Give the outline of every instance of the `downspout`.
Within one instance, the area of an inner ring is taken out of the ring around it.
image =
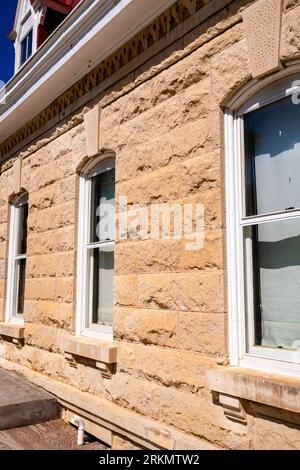
[[[78,416],[74,416],[71,421],[71,423],[77,427],[78,427],[78,431],[77,442],[78,446],[83,446],[85,443],[85,438],[84,436],[85,432],[84,419]]]

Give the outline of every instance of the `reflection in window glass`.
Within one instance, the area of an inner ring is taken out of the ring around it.
[[[90,286],[91,292],[90,296],[91,306],[91,323],[98,325],[112,325],[114,301],[113,292],[114,270],[114,246],[108,247],[98,248],[90,250],[90,271],[92,282]]]
[[[32,54],[33,36],[33,31],[31,30],[25,37],[22,41],[21,44],[21,58],[20,65],[22,65],[30,58]]]
[[[87,327],[92,329],[96,326],[112,326],[113,318],[114,296],[113,286],[114,276],[115,220],[115,169],[107,168],[107,170],[101,172],[90,179],[89,225],[89,231],[87,249],[87,264],[88,268],[87,293],[88,316]]]
[[[284,211],[293,208],[300,208],[300,193],[299,189],[300,173],[300,106],[295,106],[290,97],[245,115],[246,175],[246,216]]]
[[[248,237],[252,238],[252,249],[254,290],[255,298],[255,329],[256,345],[287,349],[299,349],[300,345],[300,219],[270,223],[268,223],[247,229]]]
[[[115,169],[111,169],[92,178],[91,185],[91,217],[90,238],[90,242],[94,243],[114,240],[115,236],[114,231],[115,224],[114,217],[115,179]]]
[[[17,288],[17,315],[23,315],[24,313],[25,290],[25,286],[26,266],[26,258],[24,258],[16,261],[16,266]]]

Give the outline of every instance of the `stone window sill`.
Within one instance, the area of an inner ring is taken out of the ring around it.
[[[227,368],[211,369],[207,371],[207,383],[210,390],[219,394],[219,402],[224,408],[225,413],[231,410],[235,416],[238,409],[237,400],[242,399],[264,404],[273,407],[297,413],[300,413],[300,378],[267,373],[256,370],[240,368]],[[244,414],[240,404],[238,413],[240,417]]]
[[[79,362],[80,358],[89,360],[100,370],[104,378],[111,378],[117,362],[117,347],[112,343],[84,337],[69,337],[64,339],[62,346],[66,358],[72,366],[77,367],[77,362]]]
[[[25,334],[25,326],[21,324],[7,323],[0,323],[0,336],[2,340],[8,339],[19,346],[21,346],[24,344]]]

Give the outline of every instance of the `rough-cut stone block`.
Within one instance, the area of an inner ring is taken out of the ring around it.
[[[282,61],[290,60],[291,59],[300,57],[300,4],[298,3],[297,7],[286,13],[283,17],[283,23],[282,27],[281,40],[280,57]]]
[[[212,272],[198,272],[200,273],[164,274],[142,275],[138,277],[139,306],[143,308],[175,310],[182,311],[223,312],[224,307],[223,288],[223,278],[222,273]]]
[[[198,395],[188,395],[182,391],[164,387],[161,391],[161,415],[160,420],[165,423],[175,427],[180,430],[206,439],[211,442],[224,445],[230,449],[245,450],[250,448],[250,439],[248,433],[248,426],[244,424],[236,423],[227,419],[224,414],[222,407],[215,406],[209,398],[204,398]]]
[[[175,347],[178,345],[178,313],[169,311],[163,312],[159,310],[127,309],[129,308],[116,308],[114,316],[114,337],[118,340],[139,342],[147,344],[153,344],[162,346]]]
[[[224,265],[223,246],[223,234],[222,230],[210,230],[204,227],[204,243],[202,248],[195,250],[186,250],[192,240],[185,238],[182,241],[182,248],[180,254],[178,265],[178,270],[183,271],[187,271],[192,270],[192,271],[216,269],[223,269]]]
[[[243,40],[223,50],[214,56],[211,61],[212,69],[212,92],[219,103],[222,104],[233,95],[235,91],[239,89],[244,84],[252,78],[249,60],[249,55],[246,40]]]
[[[171,131],[167,134],[156,138],[148,142],[143,142],[136,146],[125,147],[117,156],[116,177],[118,182],[130,179],[145,174],[156,169],[181,160],[188,159],[203,153],[203,149],[206,149],[206,160],[210,157],[214,160],[213,149],[220,146],[220,133],[215,121],[212,125],[208,125],[206,117],[186,124],[181,127]],[[139,159],[135,158],[138,153]],[[213,122],[211,118],[210,124]]]
[[[202,114],[207,114],[207,112],[213,108],[214,104],[209,93],[209,79],[207,79],[209,70],[209,62],[200,58],[201,52],[195,51],[193,55],[189,56],[186,61],[180,61],[176,63],[170,68],[164,70],[150,81],[146,81],[138,87],[132,90],[129,101],[126,96],[120,97],[120,99],[104,109],[101,116],[102,124],[106,128],[115,128],[124,123],[152,109],[156,106],[163,103],[167,106],[170,99],[180,96],[179,93],[185,92],[186,96],[190,97],[194,94],[201,96]],[[180,78],[174,81],[174,73]]]
[[[30,192],[30,201],[29,201],[31,213],[37,210],[41,210],[46,209],[54,205],[60,205],[75,199],[76,179],[76,175],[72,175],[63,179],[53,182],[53,184],[46,186],[46,187],[35,192]],[[59,210],[61,209],[59,206]]]
[[[73,226],[75,223],[75,200],[72,200],[60,205],[56,206],[55,205],[40,211],[30,211],[28,222],[30,232],[34,232],[36,233],[48,231],[51,234],[50,230],[59,229],[66,226]]]
[[[159,383],[167,387],[173,387],[186,392],[197,393],[201,392],[204,388],[206,383],[205,375],[205,371],[214,366],[215,362],[214,358],[203,354],[197,354],[187,351],[156,347],[140,345],[136,345],[135,349],[135,353],[130,355],[127,349],[127,360],[124,356],[124,350],[121,363],[118,363],[118,370],[129,374],[134,377]]]
[[[217,355],[222,355],[225,353],[226,341],[225,333],[226,329],[224,315],[222,314],[211,314],[188,312],[179,312],[179,342],[180,348],[196,351],[201,353]]]
[[[30,233],[28,240],[27,251],[28,255],[35,254],[39,255],[42,254],[46,254],[52,252],[66,252],[75,249],[75,239],[74,226],[70,225],[51,231],[47,231],[40,233],[36,234]]]
[[[27,345],[34,346],[46,350],[56,352],[61,352],[60,346],[61,342],[65,338],[69,335],[68,331],[63,330],[58,328],[46,325],[26,322],[25,341]]]
[[[262,416],[257,416],[251,427],[251,434],[253,434],[253,440],[252,445],[254,449],[258,451],[260,450],[267,451],[272,450],[299,451],[300,445],[299,424],[292,424],[288,421],[292,417],[288,417],[287,421],[278,422],[278,420],[272,419],[268,420],[262,415],[269,412],[267,410],[261,409]]]
[[[27,279],[26,288],[26,299],[31,300],[46,300],[58,302],[63,301],[61,302],[71,303],[74,299],[74,277],[61,278],[57,278],[52,278]]]
[[[110,389],[109,388],[112,401],[125,407],[154,419],[159,419],[160,411],[160,388],[156,384],[150,383],[146,380],[140,380],[126,374],[119,374],[112,378]]]
[[[213,116],[218,114],[215,101],[208,97],[205,100],[205,94],[210,81],[206,81],[205,86],[194,86],[190,92],[189,88],[181,93],[170,98],[167,105],[163,102],[120,126],[118,138],[118,146],[135,145],[152,140],[169,133],[170,131],[185,125],[198,119],[202,115],[211,120]],[[113,128],[110,128],[111,135]]]
[[[116,272],[118,275],[162,272],[167,271],[175,271],[178,269],[179,259],[181,251],[181,240],[142,240],[138,241],[121,242],[117,244],[115,256],[116,256]]]
[[[115,301],[116,305],[128,307],[137,307],[138,288],[137,277],[135,276],[131,276],[125,275],[127,276],[116,276],[114,281],[115,297]]]
[[[165,168],[160,169],[154,172],[128,182],[120,183],[117,187],[117,198],[126,197],[128,204],[144,204],[165,202],[179,198],[179,167],[176,165],[171,165]]]
[[[199,211],[203,206],[204,216],[204,228],[205,232],[212,229],[218,229],[222,228],[223,224],[222,199],[222,191],[218,189],[211,190],[206,192],[201,193],[197,193],[188,197],[181,199],[175,202],[181,204],[184,208],[184,205],[191,205],[193,212],[193,230],[195,230],[196,224],[197,207],[199,206]],[[201,227],[202,230],[202,224]]]
[[[181,197],[185,197],[191,194],[207,191],[220,187],[221,184],[220,155],[217,151],[213,154],[216,160],[213,160],[212,155],[200,152],[198,156],[184,161],[181,165]]]
[[[282,0],[258,0],[242,12],[247,40],[250,63],[253,77],[257,78],[278,69],[280,64],[279,57],[280,36],[282,16]]]
[[[27,277],[33,278],[50,277],[55,277],[59,278],[66,277],[71,277],[74,275],[75,267],[75,256],[73,252],[67,252],[62,255],[61,253],[52,253],[44,255],[32,255],[27,257],[27,262],[26,269]]]
[[[73,326],[73,322],[75,315],[75,308],[73,303],[66,303],[50,301],[38,300],[31,300],[25,299],[25,309],[26,321],[37,324],[41,323],[45,325],[54,326],[67,330],[69,330]]]

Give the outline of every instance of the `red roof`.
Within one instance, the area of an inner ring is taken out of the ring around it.
[[[63,5],[70,7],[71,9],[75,8],[75,6],[81,1],[79,0],[52,0],[52,2]],[[30,0],[31,4],[32,4],[36,1],[34,0]],[[42,0],[42,3],[45,4],[47,3],[47,0],[44,1]]]

